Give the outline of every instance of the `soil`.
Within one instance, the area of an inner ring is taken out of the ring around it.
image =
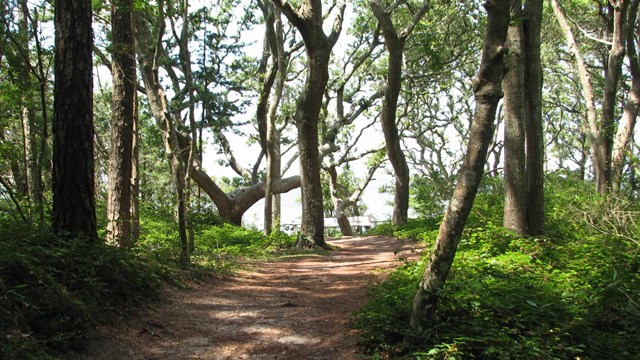
[[[167,301],[155,305],[132,319],[123,320],[112,327],[101,329],[84,353],[69,355],[68,359],[80,360],[89,359],[292,359],[358,359],[358,332],[348,329],[352,313],[364,304],[368,285],[381,279],[387,270],[400,265],[399,258],[412,256],[415,244],[396,239],[381,237],[351,237],[327,241],[337,249],[325,255],[313,255],[287,258],[276,262],[252,262],[247,269],[230,276],[212,278],[198,283],[190,284],[190,290],[168,290]]]

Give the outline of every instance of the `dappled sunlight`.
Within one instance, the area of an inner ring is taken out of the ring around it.
[[[134,359],[357,359],[357,333],[348,329],[351,313],[364,304],[367,286],[384,272],[373,270],[394,268],[398,265],[399,255],[416,245],[405,241],[381,237],[354,237],[346,239],[330,239],[329,244],[340,247],[321,256],[288,258],[273,262],[250,263],[246,271],[231,276],[211,279],[203,283],[194,284],[192,290],[172,293],[170,303],[153,310],[142,318],[120,326],[91,345],[90,353],[99,359],[129,358]],[[106,342],[112,342],[115,350],[109,353],[95,351],[104,348]]]

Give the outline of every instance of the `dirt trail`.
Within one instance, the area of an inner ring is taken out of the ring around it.
[[[388,269],[398,265],[397,257],[410,255],[411,245],[400,240],[381,237],[355,237],[328,241],[339,249],[327,255],[292,258],[277,262],[256,263],[251,265],[252,269],[229,277],[216,278],[194,285],[191,291],[171,291],[168,302],[158,305],[134,319],[122,322],[113,328],[103,330],[98,338],[91,342],[86,353],[73,355],[69,359],[287,359],[357,359],[358,334],[347,329],[351,313],[361,307],[365,299],[367,285],[382,275],[371,270],[383,268]]]

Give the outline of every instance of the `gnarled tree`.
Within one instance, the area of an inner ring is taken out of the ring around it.
[[[318,133],[319,116],[323,101],[323,95],[329,78],[328,69],[332,49],[341,33],[345,5],[342,0],[338,1],[338,9],[330,35],[325,34],[323,28],[322,0],[305,0],[298,9],[294,9],[289,2],[278,0],[273,1],[279,7],[291,23],[300,32],[305,45],[307,57],[307,76],[303,91],[298,101],[295,116],[295,120],[298,132],[298,146],[299,152],[302,195],[302,232],[311,239],[316,246],[327,247],[324,237],[324,226],[322,192],[320,177],[320,159]]]
[[[399,3],[395,2],[386,8],[380,1],[371,1],[370,5],[380,25],[384,37],[389,59],[388,63],[386,85],[381,115],[381,120],[388,157],[393,167],[395,175],[395,190],[394,199],[393,222],[396,226],[403,224],[407,221],[409,204],[409,183],[410,177],[407,162],[401,147],[401,141],[396,121],[396,112],[402,81],[402,68],[405,43],[422,17],[427,11],[429,4],[429,0],[423,0],[421,7],[414,12],[410,21],[400,32],[396,30],[391,18],[393,12]]]
[[[430,260],[424,272],[414,299],[410,321],[412,328],[429,324],[434,322],[439,291],[445,283],[450,271],[463,229],[473,204],[482,177],[488,149],[494,133],[494,124],[498,103],[503,96],[501,84],[505,71],[504,57],[506,35],[510,17],[511,0],[488,0],[484,5],[488,14],[483,53],[479,71],[473,81],[476,106],[465,157],[457,179],[456,186],[444,216]]]

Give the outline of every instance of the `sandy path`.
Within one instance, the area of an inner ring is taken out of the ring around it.
[[[120,323],[114,328],[103,330],[101,335],[91,343],[86,353],[73,355],[69,359],[339,359],[357,359],[358,334],[348,329],[349,316],[364,303],[367,285],[381,275],[373,269],[396,267],[398,256],[409,255],[411,245],[399,240],[381,237],[355,237],[328,242],[339,248],[328,255],[291,258],[284,261],[252,264],[251,269],[231,277],[216,278],[194,285],[190,291],[171,291],[168,302],[158,305],[134,319]]]

